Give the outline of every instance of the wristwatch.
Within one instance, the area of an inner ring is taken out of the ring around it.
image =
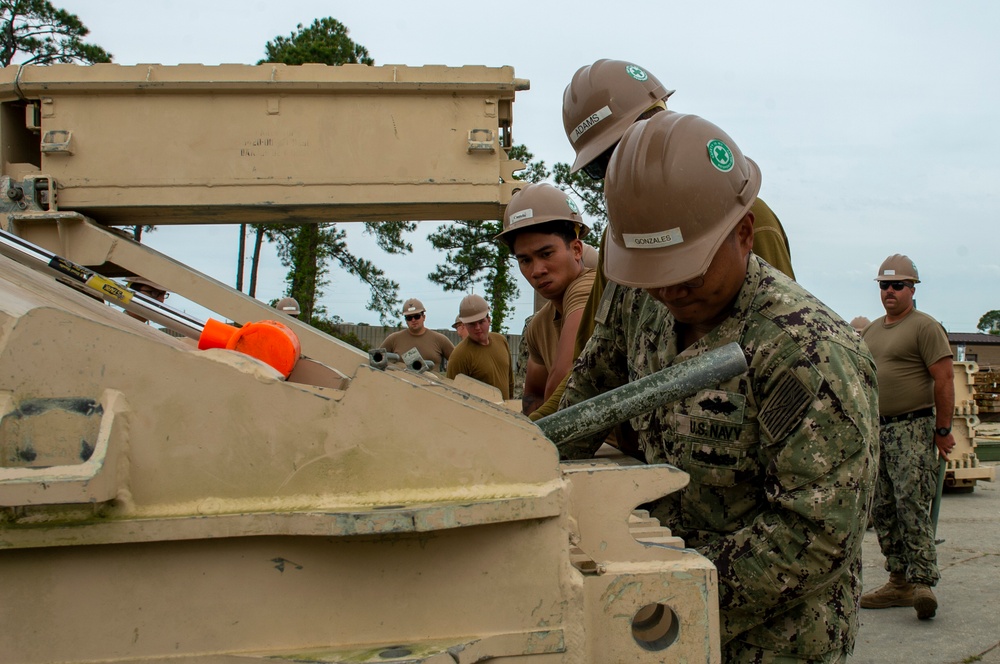
[[[935,433],[937,436],[944,437],[949,435],[951,431],[951,427],[939,427],[935,429]]]

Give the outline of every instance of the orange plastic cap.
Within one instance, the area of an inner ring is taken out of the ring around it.
[[[199,338],[198,347],[201,351],[214,348],[226,348],[231,338],[240,330],[237,328],[214,319],[209,318],[206,323]]]
[[[287,326],[277,321],[265,320],[254,323],[249,323],[235,332],[226,345],[227,349],[238,351],[267,363],[287,378],[295,366],[301,354],[301,347],[297,335]]]

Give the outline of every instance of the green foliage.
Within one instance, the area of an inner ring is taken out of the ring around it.
[[[385,272],[366,259],[358,258],[348,250],[345,232],[332,223],[297,226],[288,224],[268,226],[264,231],[268,239],[276,244],[279,259],[289,270],[286,275],[287,295],[296,299],[300,305],[302,320],[311,322],[326,315],[325,307],[315,305],[328,282],[329,262],[334,261],[347,272],[369,286],[371,295],[367,308],[378,313],[383,323],[394,317],[394,309],[400,302],[398,295],[399,284],[385,276]],[[413,222],[386,222],[382,223],[366,223],[366,232],[375,235],[377,244],[388,253],[397,254],[412,251],[412,246],[402,239],[402,232],[413,230]]]
[[[311,325],[317,329],[325,333],[366,352],[370,349],[370,344],[360,338],[352,332],[341,332],[336,327],[339,317],[331,318],[315,318],[311,321]]]
[[[493,237],[502,231],[502,223],[498,221],[480,221],[458,220],[433,232],[427,239],[435,249],[446,252],[446,261],[438,265],[428,276],[429,280],[441,286],[445,291],[460,292],[473,291],[476,284],[483,284],[484,296],[491,305],[491,329],[496,332],[506,331],[505,322],[519,291],[516,281],[516,274],[512,273],[509,249],[501,243],[493,243]]]
[[[286,277],[287,295],[299,301],[303,320],[314,322],[323,318],[327,312],[315,303],[328,283],[329,263],[333,261],[350,274],[369,286],[372,296],[366,308],[379,314],[383,323],[394,317],[394,309],[399,304],[398,283],[386,277],[384,271],[368,260],[359,258],[349,251],[345,232],[338,229],[335,223],[315,223],[317,224],[268,226],[264,229],[265,237],[276,243],[279,257],[288,271]],[[265,46],[266,58],[259,63],[276,62],[292,65],[315,63],[334,65],[357,63],[368,65],[375,64],[366,48],[352,41],[345,26],[334,18],[316,19],[308,28],[301,24],[287,37],[279,36]],[[415,229],[414,222],[396,222],[374,223],[365,223],[365,232],[374,235],[377,245],[387,253],[396,254],[412,252],[412,245],[404,240],[404,234]]]
[[[977,329],[983,332],[993,335],[1000,335],[1000,310],[991,310],[984,314],[980,319],[977,325]]]
[[[607,222],[607,211],[603,188],[605,180],[595,180],[590,178],[581,171],[574,174],[570,173],[571,165],[566,163],[556,163],[553,168],[553,173],[556,186],[573,195],[583,203],[583,210],[587,220],[591,225],[591,231],[583,240],[594,246],[599,246],[600,237]]]
[[[505,324],[510,315],[514,302],[520,291],[517,285],[517,271],[511,269],[510,250],[502,243],[495,242],[493,238],[502,231],[502,220],[483,221],[457,220],[450,225],[442,226],[427,238],[435,249],[446,252],[446,261],[436,266],[433,272],[428,275],[429,280],[441,286],[445,291],[462,292],[473,290],[476,284],[481,284],[485,291],[484,296],[491,305],[491,329],[495,332],[505,332],[507,328]],[[519,180],[537,183],[550,175],[543,161],[535,161],[533,156],[523,144],[511,147],[509,158],[526,163],[526,169],[514,177]]]
[[[447,291],[463,292],[473,290],[478,283],[483,286],[491,306],[492,329],[496,332],[503,332],[514,301],[520,293],[517,283],[518,271],[511,268],[511,255],[506,245],[492,241],[502,230],[502,221],[481,221],[460,220],[439,229],[429,236],[430,243],[437,250],[446,252],[446,261],[438,265],[428,278]],[[556,163],[550,173],[543,160],[536,160],[524,145],[514,145],[509,152],[509,158],[526,163],[526,168],[514,176],[517,180],[535,183],[553,176],[557,186],[582,202],[584,214],[592,229],[583,240],[597,247],[608,217],[603,194],[603,181],[590,179],[581,172],[571,176],[569,164]]]
[[[316,20],[307,29],[301,24],[287,37],[279,36],[265,46],[265,58],[257,64],[280,63],[291,65],[298,65],[310,63],[320,63],[330,65],[357,63],[374,66],[374,60],[370,57],[367,49],[349,38],[349,30],[338,20],[328,17]]]
[[[110,63],[113,56],[99,46],[81,41],[90,32],[76,15],[55,7],[46,0],[1,0],[0,5],[0,66],[10,65],[18,54],[29,56],[21,64],[87,63]]]

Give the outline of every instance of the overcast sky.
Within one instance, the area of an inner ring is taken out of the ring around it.
[[[460,2],[341,2],[229,0],[200,1],[52,0],[77,15],[91,31],[89,39],[112,53],[117,64],[253,63],[263,57],[265,42],[327,15],[344,22],[354,40],[367,48],[377,64],[512,65],[517,76],[531,80],[531,90],[516,95],[513,137],[550,165],[574,157],[561,125],[561,96],[574,71],[603,57],[635,61],[675,90],[669,108],[701,115],[726,130],[763,171],[762,195],[786,227],[798,280],[848,320],[860,314],[873,319],[883,313],[873,278],[882,259],[895,252],[910,255],[920,270],[917,304],[954,332],[972,332],[984,312],[1000,308],[1000,262],[996,226],[1000,180],[998,110],[1000,106],[1000,2],[846,1],[834,3],[782,2],[541,2],[510,5]],[[444,292],[425,279],[443,255],[429,249],[422,232],[413,238],[417,254],[390,260],[351,224],[350,249],[372,259],[403,286],[400,296],[423,299],[432,328],[450,325],[462,295]],[[160,228],[145,239],[149,244],[225,282],[234,283],[237,228],[194,229]],[[353,277],[334,269],[322,303],[346,321],[378,323],[376,315],[363,309],[369,294]],[[257,296],[265,300],[282,295],[284,270],[270,255]],[[517,333],[531,309],[530,287],[522,280],[522,293],[508,331]]]

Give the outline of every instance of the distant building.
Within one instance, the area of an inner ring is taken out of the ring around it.
[[[952,349],[954,360],[959,361],[970,361],[975,362],[982,368],[992,367],[1000,369],[1000,335],[994,335],[979,333],[948,333],[948,338]]]

